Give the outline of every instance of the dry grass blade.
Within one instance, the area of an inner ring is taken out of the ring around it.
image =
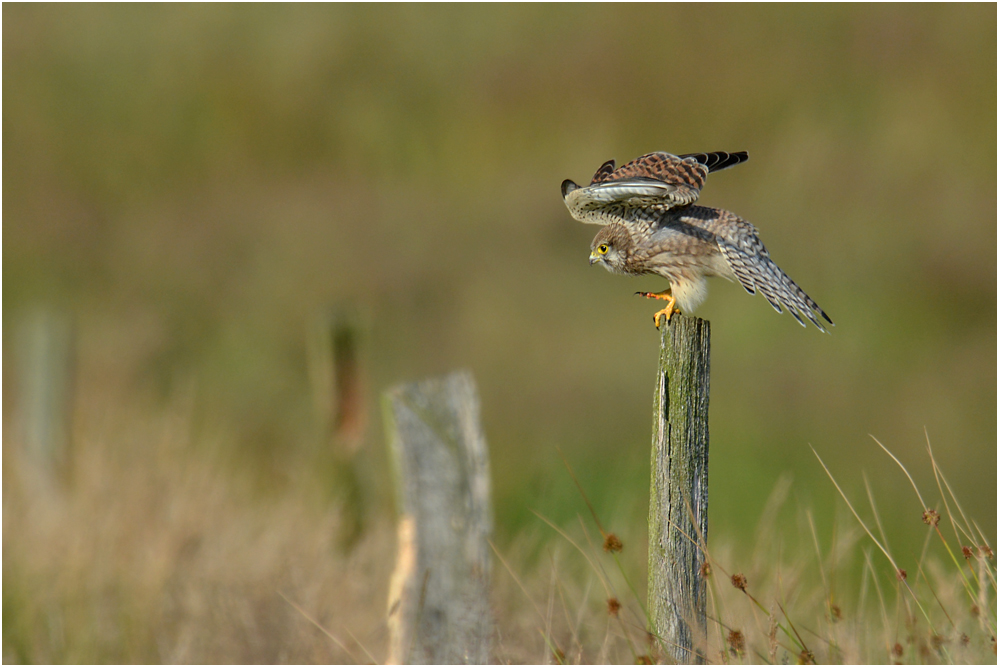
[[[875,501],[873,493],[866,473],[862,472],[862,477],[867,497],[878,529],[883,542],[885,552],[888,556],[889,545]],[[890,558],[896,571],[900,570],[896,565],[894,561]]]
[[[930,580],[924,572],[923,563],[918,563],[918,577],[922,577],[932,595],[953,628],[957,627],[951,615],[948,611],[945,606]]]
[[[581,495],[594,520],[594,521],[603,538],[607,535],[594,508],[590,502],[581,484],[575,474],[567,459],[558,446],[556,446],[556,450],[560,457],[566,469]]]
[[[814,448],[810,447],[839,493],[856,519],[875,544],[886,557],[897,573],[901,582],[920,611],[930,626],[931,621],[929,616],[905,579],[905,572],[897,564],[886,548],[876,539],[874,535],[860,517],[827,467]],[[876,513],[876,520],[879,524],[881,531],[881,524]],[[869,487],[869,499],[871,497]],[[866,478],[866,489],[868,487]]]
[[[598,577],[608,597],[618,598],[617,594],[603,570],[603,567],[595,563],[588,553],[564,531],[548,519],[536,511],[530,511],[547,524],[575,548],[587,560],[594,572],[598,574]],[[622,633],[634,657],[639,657],[636,651],[631,638],[627,632],[624,623],[619,614],[616,618],[621,626]]]
[[[550,651],[552,658],[556,660],[559,665],[565,665],[565,655],[552,641],[543,629],[538,629],[539,632]]]
[[[888,635],[890,629],[889,618],[884,597],[879,584],[877,574],[871,559],[871,553],[870,549],[865,549],[864,555],[867,572],[871,574],[872,581],[875,587],[879,602],[879,606],[882,617],[882,623],[886,633],[885,643],[886,655],[889,656],[891,652],[891,644]]]
[[[591,514],[597,528],[605,542],[605,550],[611,554],[627,586],[642,610],[646,623],[650,624],[649,615],[645,604],[632,583],[618,556],[622,545],[613,534],[609,534],[605,531],[601,522],[582,485],[579,481],[567,459],[560,448],[556,446],[557,451],[566,469],[577,488],[584,502]],[[601,579],[607,591],[610,580],[601,565]],[[585,536],[590,544],[590,539],[581,519],[581,527]],[[608,549],[616,545],[617,549]]]
[[[886,557],[897,572],[900,570],[895,561],[886,549],[881,544],[861,518],[821,458],[816,450],[810,445],[811,449],[840,495],[856,519],[875,544]]]
[[[532,606],[540,622],[546,628],[538,628],[536,629],[541,635],[552,656],[557,662],[561,664],[565,663],[565,655],[552,640],[549,633],[545,630],[550,627],[551,616],[543,613],[534,600],[521,580],[493,542],[489,540],[490,547],[512,578],[526,598]]]
[[[813,656],[813,653],[808,648],[804,640],[798,632],[795,627],[781,603],[777,601],[775,601],[793,632],[795,637],[790,636],[799,646],[803,652],[807,653],[808,656]]]
[[[574,637],[579,638],[580,636],[580,630],[583,625],[585,614],[587,612],[587,608],[586,604],[589,598],[593,580],[592,574],[587,580],[586,584],[580,597],[580,601],[578,608],[577,617],[573,625],[573,631]]]
[[[651,625],[645,603],[638,593],[627,574],[626,570],[619,559],[618,552],[610,552],[627,586],[635,598],[636,602],[642,611],[647,626]],[[584,536],[593,552],[597,554],[597,549],[593,543],[581,517],[578,514],[578,519]],[[610,583],[610,579],[602,564],[598,563],[604,581]]]
[[[976,530],[980,537],[983,547],[989,548],[992,553],[992,548],[989,543],[989,540],[979,526],[978,523],[974,523]]]
[[[344,629],[351,637],[354,641],[362,650],[368,657],[373,664],[378,665],[379,663],[360,640],[356,636],[353,632],[349,629],[345,627]]]
[[[547,638],[552,638],[552,627],[553,621],[556,584],[558,578],[554,555],[550,551],[551,571],[549,579],[548,596],[545,621],[544,636]],[[561,664],[565,662],[565,653],[559,648],[557,648],[557,658]]]
[[[881,448],[893,459],[908,478],[912,486],[920,501],[922,509],[930,508],[923,499],[915,482],[904,465],[900,461],[897,457],[872,434],[868,434],[876,443]]]
[[[545,616],[538,607],[525,586],[495,545],[492,540],[488,540],[489,544],[491,548],[512,578],[526,597],[533,607],[540,620],[544,623]]]
[[[828,584],[823,565],[822,555],[815,526],[813,519],[812,512],[807,509],[806,516],[810,529],[817,558],[818,568],[820,574],[824,589],[829,597],[832,597],[832,593]]]
[[[976,541],[973,535],[972,528],[958,500],[944,476],[934,456],[927,431],[925,427],[925,436],[928,454],[932,464],[932,468],[938,488],[944,503],[952,525],[956,532],[956,541],[962,542],[957,533],[959,530],[965,535],[970,542],[975,543]],[[964,527],[957,523],[952,515],[950,505],[942,487],[942,482],[947,490],[952,500],[960,514],[966,526]]]
[[[870,435],[875,441],[902,469],[910,481],[924,510],[924,521],[934,529],[962,579],[963,585],[969,597],[975,602],[976,597],[972,586],[966,577],[962,565],[941,532],[936,520],[939,516],[935,513],[933,518],[929,517],[929,507],[924,501],[911,475],[894,454],[878,441],[874,436]],[[971,526],[968,532],[956,522],[947,499],[941,486],[943,481],[947,487],[947,482],[937,465],[930,447],[929,437],[925,427],[925,436],[927,440],[927,447],[935,477],[949,520],[955,532],[956,541],[961,544],[961,539],[958,534],[959,529],[969,538],[970,542],[975,542],[971,535]],[[947,488],[960,512],[961,508],[950,487]],[[978,578],[970,563],[970,571],[978,583]],[[963,519],[968,525],[968,521],[962,512]],[[926,552],[927,544],[925,540],[924,553]]]
[[[287,597],[284,593],[279,591],[278,594],[283,599],[306,619],[344,651],[355,663],[360,664],[361,662],[345,644],[317,621],[298,605]],[[379,662],[369,655],[369,659],[371,659],[372,663],[377,665]]]
[[[607,596],[616,596],[616,594],[608,581],[607,581],[598,565],[594,563],[589,554],[564,531],[548,519],[533,509],[531,512],[553,529],[576,549],[588,562],[595,573],[598,573],[601,583],[605,590]]]

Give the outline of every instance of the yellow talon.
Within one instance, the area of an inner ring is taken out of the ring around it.
[[[681,312],[676,307],[676,300],[669,289],[663,292],[657,293],[639,292],[638,294],[648,298],[664,300],[668,302],[667,306],[654,314],[654,324],[658,330],[660,327],[660,316],[664,316],[666,323],[668,324],[673,314]]]
[[[654,324],[657,329],[661,328],[660,327],[660,317],[663,316],[667,324],[669,324],[670,319],[674,311],[671,309],[666,308],[659,311],[654,314]]]

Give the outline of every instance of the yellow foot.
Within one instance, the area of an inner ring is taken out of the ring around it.
[[[660,317],[663,316],[667,325],[674,313],[681,312],[676,307],[676,301],[669,290],[658,293],[639,292],[635,293],[648,298],[664,300],[668,302],[667,306],[654,314],[654,324],[658,330],[660,327]]]
[[[654,324],[658,330],[660,327],[660,317],[663,316],[666,324],[668,324],[673,314],[681,312],[679,310],[671,306],[654,313]]]

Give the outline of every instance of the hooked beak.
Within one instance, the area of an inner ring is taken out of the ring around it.
[[[599,261],[602,257],[595,253],[591,253],[589,259],[590,266]]]

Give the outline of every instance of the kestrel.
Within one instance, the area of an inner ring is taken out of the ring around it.
[[[674,312],[691,312],[707,298],[707,276],[719,276],[739,283],[751,294],[759,291],[780,314],[783,306],[805,327],[804,317],[825,332],[818,315],[833,325],[828,315],[772,261],[753,224],[728,211],[695,205],[708,174],[748,161],[747,152],[718,152],[680,155],[658,152],[644,155],[617,169],[612,159],[599,168],[589,185],[581,187],[569,179],[562,183],[562,197],[572,216],[580,222],[603,225],[591,245],[590,264],[599,263],[611,272],[630,275],[657,274],[670,281],[670,289],[657,293],[637,292],[645,297],[666,300],[667,306],[653,315],[657,328],[663,315],[668,323]]]

